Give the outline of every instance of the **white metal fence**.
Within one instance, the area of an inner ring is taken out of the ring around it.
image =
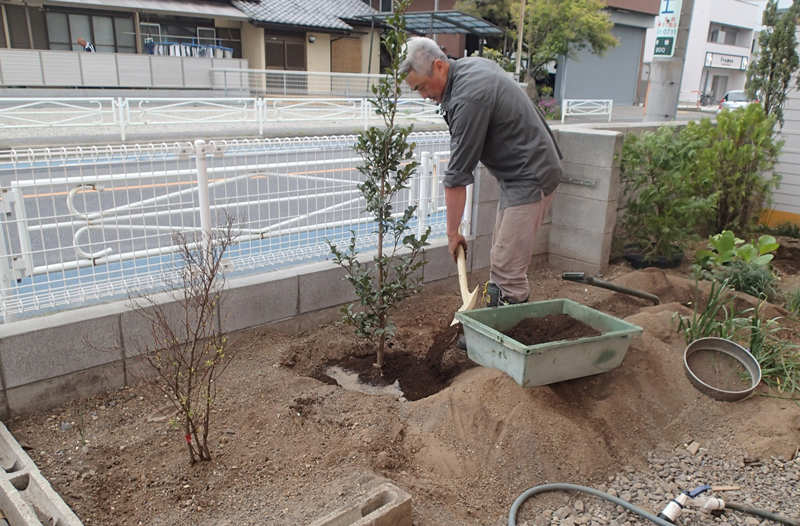
[[[567,116],[608,116],[608,122],[611,122],[611,118],[613,105],[613,100],[584,100],[564,99],[563,104],[561,122],[564,123]]]
[[[126,140],[127,128],[151,125],[223,124],[252,125],[261,135],[268,126],[286,122],[310,122],[333,121],[363,123],[364,129],[381,118],[367,98],[328,98],[324,99],[276,98],[62,98],[53,99],[0,98],[0,130],[25,128],[118,127],[122,141]],[[402,120],[440,120],[439,107],[434,103],[415,98],[398,100],[398,118]]]
[[[329,258],[327,239],[346,246],[352,229],[358,232],[358,247],[364,249],[375,246],[374,226],[363,213],[364,204],[356,186],[362,177],[357,168],[362,161],[353,149],[355,136],[268,140],[218,141],[156,145],[49,149],[8,152],[0,155],[0,189],[4,214],[0,220],[0,312],[3,322],[100,301],[162,290],[175,270],[176,233],[196,234],[214,229],[215,219],[227,214],[236,218],[237,238],[228,255],[231,275],[265,271]],[[449,157],[449,135],[440,133],[411,134],[417,145],[414,156],[422,163],[410,189],[401,195],[394,208],[399,213],[410,203],[419,206],[412,226],[419,232],[431,225],[433,237],[446,233],[442,179]]]
[[[211,82],[214,90],[235,96],[246,94],[255,97],[319,97],[368,98],[373,96],[372,87],[379,84],[384,75],[377,74],[333,73],[306,71],[265,70],[226,68],[213,68],[211,72]],[[402,98],[420,98],[416,92],[411,91],[407,84],[402,85]]]

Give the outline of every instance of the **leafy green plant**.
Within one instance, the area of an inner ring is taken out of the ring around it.
[[[793,291],[787,292],[785,300],[785,308],[791,313],[796,316],[800,316],[800,286],[796,286]]]
[[[773,299],[778,294],[775,287],[777,280],[769,265],[774,256],[770,253],[780,247],[772,235],[763,235],[753,242],[745,244],[743,239],[737,238],[732,231],[727,230],[709,237],[709,249],[698,250],[695,254],[695,264],[699,271],[699,276],[703,279],[725,282],[733,289],[760,298]]]
[[[709,222],[715,232],[730,230],[745,234],[753,231],[763,209],[770,206],[773,191],[780,181],[780,175],[769,173],[775,165],[783,143],[773,137],[776,116],[767,116],[760,105],[752,104],[732,111],[724,110],[717,115],[715,125],[708,119],[702,119],[699,123],[689,122],[682,132],[685,137],[692,137],[697,148],[695,160],[697,174],[704,174],[702,180],[711,184],[700,195],[715,197],[715,213]]]
[[[735,297],[726,282],[711,282],[708,300],[704,306],[700,308],[699,277],[696,273],[695,278],[695,291],[693,304],[693,313],[691,318],[685,318],[676,312],[673,316],[673,320],[677,319],[677,330],[682,333],[687,344],[697,339],[705,337],[716,337],[730,339],[735,339],[742,331],[741,324],[738,320],[751,309],[737,311],[734,307],[732,302]]]
[[[399,73],[399,67],[405,55],[403,48],[406,37],[404,14],[410,0],[396,2],[393,16],[385,21],[391,28],[382,38],[383,47],[391,54],[392,62],[387,74],[373,89],[374,98],[370,101],[384,121],[385,128],[372,127],[360,134],[354,149],[363,157],[363,163],[357,168],[365,180],[357,186],[366,202],[365,212],[374,219],[377,241],[377,253],[370,262],[362,262],[358,257],[356,232],[351,230],[351,241],[345,251],[329,240],[325,240],[334,256],[334,262],[347,271],[343,279],[350,282],[360,300],[358,309],[351,303],[341,309],[344,314],[343,322],[355,326],[357,334],[377,344],[376,368],[383,368],[385,343],[396,334],[391,314],[402,301],[421,291],[423,278],[414,274],[426,261],[416,261],[426,243],[430,228],[418,237],[408,228],[415,214],[416,206],[409,206],[401,213],[394,213],[392,205],[399,193],[407,189],[418,165],[413,158],[414,143],[409,143],[408,139],[413,127],[401,127],[395,124],[397,101],[401,94],[401,84],[406,75]]]
[[[502,69],[508,72],[515,72],[516,62],[514,60],[505,55],[502,51],[488,47],[484,47],[482,56],[497,63]],[[475,51],[471,56],[481,56],[479,51]]]
[[[772,235],[763,235],[752,242],[745,245],[743,239],[738,239],[730,229],[709,237],[709,248],[698,250],[695,254],[695,263],[704,268],[719,267],[733,261],[740,261],[757,266],[767,266],[775,256],[770,253],[776,251],[780,246]]]
[[[781,317],[768,319],[760,314],[763,302],[759,302],[748,321],[742,328],[749,332],[749,351],[758,362],[761,368],[764,383],[781,391],[790,393],[800,391],[800,354],[798,346],[785,341],[779,338],[778,334],[783,328],[780,323]]]
[[[698,225],[706,222],[715,205],[717,195],[710,191],[712,185],[709,172],[697,172],[697,152],[704,147],[704,139],[693,134],[687,134],[670,126],[663,126],[655,132],[647,132],[640,136],[628,135],[623,146],[620,167],[620,177],[626,202],[625,209],[618,226],[627,242],[636,246],[646,259],[675,254],[675,247],[683,251],[690,243],[698,238],[697,231]]]
[[[725,280],[732,289],[761,299],[765,299],[771,301],[777,296],[776,284],[778,280],[771,270],[766,266],[744,261],[732,261],[729,265],[725,266],[717,275],[714,280],[718,281]]]

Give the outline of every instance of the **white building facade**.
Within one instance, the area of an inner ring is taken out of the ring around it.
[[[749,2],[742,0],[695,0],[681,84],[681,102],[697,101],[703,95],[709,95],[718,102],[728,91],[744,89],[747,67],[749,63],[754,39],[757,35],[756,28],[760,26],[760,14],[762,9],[757,2]],[[655,30],[649,30],[645,47],[645,62],[652,62],[655,41]]]

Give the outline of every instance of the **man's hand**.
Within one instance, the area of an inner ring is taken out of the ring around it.
[[[465,256],[467,251],[467,243],[465,238],[460,231],[460,225],[464,210],[466,201],[466,187],[461,186],[455,187],[445,187],[445,196],[447,215],[447,226],[448,248],[455,261],[457,258],[457,249],[459,245],[463,246]]]
[[[448,234],[448,249],[455,262],[457,259],[457,252],[458,246],[462,246],[464,251],[465,257],[467,253],[467,243],[465,237],[459,233],[452,236]]]

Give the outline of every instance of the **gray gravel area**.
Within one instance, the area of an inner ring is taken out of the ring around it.
[[[650,453],[647,468],[627,467],[621,472],[609,477],[606,484],[591,486],[617,497],[655,515],[662,511],[668,502],[682,492],[707,484],[720,489],[705,493],[700,498],[707,496],[755,509],[767,511],[800,522],[800,454],[796,452],[794,458],[747,458],[724,441],[707,445],[691,442],[674,449]],[[653,523],[609,501],[579,492],[554,492],[549,498],[542,494],[531,497],[521,508],[517,518],[517,526],[621,526],[652,525]],[[727,526],[766,526],[783,524],[747,513],[726,509],[721,514],[705,512],[696,507],[687,507],[681,513],[676,523],[685,526],[704,525]]]

